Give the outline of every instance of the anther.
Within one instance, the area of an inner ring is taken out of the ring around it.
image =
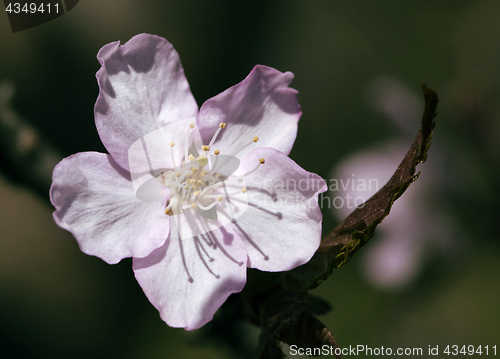
[[[259,159],[260,164],[264,164],[265,163],[265,159],[264,158],[260,158],[262,159]]]
[[[253,140],[253,142],[257,143],[259,139],[258,137],[254,137]]]
[[[174,141],[173,143],[172,141],[170,144],[171,147],[174,147],[175,145]]]
[[[166,215],[169,215],[170,213],[170,209],[166,209],[165,212]]]
[[[194,128],[194,124],[192,123],[190,123],[189,126],[192,130]]]
[[[188,158],[190,161],[194,161],[195,159],[195,158],[191,153],[188,157]]]
[[[221,202],[223,199],[223,197],[218,197],[217,200],[219,202]]]
[[[219,128],[225,128],[226,127],[226,123],[221,122],[219,125]]]
[[[209,151],[210,149],[210,147],[205,145],[202,145],[201,148],[203,151]]]
[[[242,193],[246,193],[247,192],[247,188],[245,187],[243,187],[241,191]]]
[[[215,150],[214,153],[215,155],[219,155],[220,153],[220,151],[219,150]]]

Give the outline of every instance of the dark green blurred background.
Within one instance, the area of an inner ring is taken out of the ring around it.
[[[360,0],[342,1],[194,1],[82,0],[71,12],[51,22],[13,35],[6,14],[0,14],[0,80],[10,79],[17,90],[10,105],[66,156],[80,151],[105,151],[94,126],[93,107],[98,91],[94,73],[100,68],[95,55],[102,46],[117,39],[123,43],[140,32],[152,33],[167,38],[179,52],[192,91],[200,106],[204,101],[242,80],[257,63],[293,72],[303,113],[291,158],[306,169],[328,179],[331,169],[349,154],[402,136],[399,129],[367,99],[367,88],[380,76],[392,78],[420,98],[420,84],[425,80],[440,96],[436,129],[427,164],[421,166],[423,177],[439,166],[440,176],[428,185],[441,189],[428,205],[437,205],[456,225],[456,241],[444,254],[430,246],[418,278],[400,290],[376,289],[365,280],[361,270],[362,252],[314,292],[331,302],[335,310],[320,318],[333,332],[342,347],[359,344],[397,348],[455,345],[496,345],[499,352],[500,294],[499,181],[500,133],[500,3],[496,1],[449,0],[443,1]],[[195,333],[166,327],[135,281],[129,259],[112,266],[80,252],[74,238],[53,223],[48,197],[30,188],[6,160],[2,160],[0,184],[0,358],[165,358],[169,357],[246,358],[255,344],[260,331],[243,322],[223,340],[210,336],[234,325],[216,320]],[[331,211],[324,209],[324,235],[338,223]],[[406,124],[416,134],[419,122]]]

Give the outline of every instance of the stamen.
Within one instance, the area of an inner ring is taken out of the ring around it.
[[[259,138],[257,137],[253,137],[253,139],[249,142],[246,143],[240,147],[235,151],[233,151],[233,155],[235,156],[236,155],[240,152],[245,148],[257,142],[258,142]]]
[[[189,125],[192,130],[194,128],[194,124],[192,123],[189,124]]]
[[[222,129],[226,127],[226,125],[225,123],[221,123],[220,122],[219,127],[213,136],[208,146],[210,147],[213,146],[214,143],[218,135]]]
[[[185,270],[188,277],[188,282],[193,284],[194,280],[190,274],[186,261],[185,252],[184,254],[183,246],[183,242],[181,238],[181,231],[180,220],[177,218],[175,221],[175,226],[172,226],[171,231],[171,237],[173,241],[173,238],[172,233],[177,232],[178,241],[182,262]]]
[[[248,176],[256,171],[257,171],[260,166],[260,165],[265,163],[265,161],[262,157],[262,159],[259,159],[259,162],[256,167],[252,170],[251,170],[240,176],[230,178],[225,181],[226,183],[230,183],[233,181],[237,181],[243,178]]]
[[[219,150],[215,150],[214,153],[215,155],[219,155],[220,153],[220,151]]]
[[[183,207],[181,208],[184,209],[195,208],[196,206],[196,204],[194,203],[190,203],[186,205],[181,206]]]
[[[210,150],[210,146],[202,145],[201,148],[203,151],[209,151]]]
[[[174,147],[175,145],[174,141],[173,143],[172,141],[170,144],[171,147]]]
[[[186,131],[185,140],[185,163],[187,163],[189,158],[188,154],[189,146],[189,130]],[[193,124],[189,124],[190,128],[192,129],[194,126]]]
[[[195,157],[191,154],[190,153],[188,157],[186,157],[190,160],[188,161],[194,161],[195,159]]]
[[[227,193],[228,197],[233,198],[235,196],[236,196],[241,193],[246,193],[248,188],[244,187],[242,189],[235,192]],[[204,197],[207,198],[215,198],[218,196],[216,195],[208,195]],[[222,182],[224,183],[228,182],[226,181]],[[221,198],[222,201],[222,197],[218,197]]]
[[[172,164],[175,169],[177,167],[175,159],[173,152],[173,148],[175,144],[174,142],[170,143],[171,149],[171,151],[170,152]]]

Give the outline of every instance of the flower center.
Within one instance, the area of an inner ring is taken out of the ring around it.
[[[228,155],[221,155],[220,150],[216,150],[210,155],[211,148],[220,132],[226,127],[226,123],[220,123],[218,128],[208,145],[202,145],[200,154],[189,151],[189,133],[196,127],[192,122],[186,130],[184,158],[181,164],[177,166],[174,159],[173,150],[171,149],[172,163],[176,166],[173,170],[161,172],[157,179],[172,191],[165,210],[166,215],[178,215],[194,209],[198,213],[205,218],[217,220],[217,205],[226,202],[230,202],[232,197],[238,194],[247,192],[247,188],[241,185],[241,180],[256,171],[265,161],[261,158],[255,168],[239,176],[231,176],[239,165],[239,161],[236,157]],[[258,136],[254,138],[237,151],[259,141]],[[229,215],[234,218],[229,205]],[[171,142],[169,146],[173,149],[175,143]]]

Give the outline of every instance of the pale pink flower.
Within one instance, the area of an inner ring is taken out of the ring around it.
[[[320,244],[322,216],[317,203],[318,194],[327,190],[324,182],[319,176],[305,171],[287,156],[294,142],[301,113],[295,90],[288,87],[294,75],[259,65],[241,82],[204,103],[199,111],[188,85],[177,53],[169,42],[158,36],[139,34],[122,46],[116,42],[104,46],[97,55],[102,67],[97,73],[100,93],[95,106],[95,119],[100,138],[110,154],[88,152],[76,154],[61,161],[54,170],[50,196],[55,209],[54,218],[58,225],[72,233],[85,253],[97,256],[111,264],[132,256],[135,276],[151,303],[158,309],[163,320],[170,326],[196,329],[207,323],[229,295],[242,290],[246,280],[246,267],[269,271],[286,271],[308,262]]]

